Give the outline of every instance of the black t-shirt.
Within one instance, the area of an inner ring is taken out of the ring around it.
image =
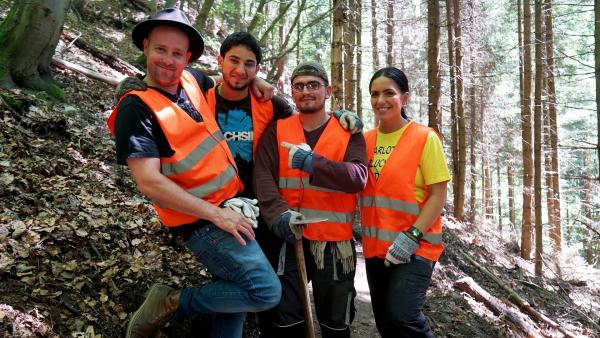
[[[244,190],[241,195],[252,198],[254,198],[253,184],[252,180],[253,174],[253,159],[252,148],[254,137],[250,95],[243,99],[238,101],[231,101],[224,98],[216,92],[216,120],[226,140],[238,168],[238,174],[244,185]],[[293,112],[293,108],[283,99],[275,95],[271,100],[273,107],[273,120],[284,118],[290,116]]]
[[[118,164],[126,165],[127,158],[150,158],[171,157],[174,153],[153,113],[140,98],[134,95],[131,95],[122,100],[115,121],[115,139]],[[202,120],[200,114],[194,109],[186,95],[184,90],[179,86],[177,95],[173,95],[156,88],[159,92],[172,101],[176,103],[188,113],[194,120],[199,122]],[[209,77],[205,75],[201,72],[192,68],[186,67],[186,70],[192,74],[198,83],[199,87],[204,93],[214,86],[214,81]]]

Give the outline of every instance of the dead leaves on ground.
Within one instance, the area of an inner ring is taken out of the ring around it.
[[[91,338],[99,332],[106,336],[119,336],[129,314],[139,303],[147,285],[159,281],[171,284],[187,285],[206,278],[206,274],[191,255],[172,245],[169,234],[163,229],[147,201],[139,196],[127,171],[114,163],[114,145],[104,126],[104,114],[91,102],[82,102],[77,108],[67,104],[42,100],[27,92],[15,90],[2,92],[3,97],[11,96],[11,101],[29,103],[8,109],[4,104],[0,109],[0,206],[0,277],[8,281],[6,291],[0,295],[0,305],[16,307],[21,314],[38,308],[39,320],[51,318],[55,325],[44,337],[59,333],[62,337],[81,334]],[[89,88],[106,92],[109,88]],[[5,313],[0,325],[9,319]]]

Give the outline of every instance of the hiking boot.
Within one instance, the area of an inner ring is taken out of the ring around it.
[[[126,338],[143,338],[152,337],[162,326],[168,322],[175,313],[179,304],[179,291],[164,285],[156,283],[152,286],[147,293],[144,302],[132,316],[129,322],[126,333]]]

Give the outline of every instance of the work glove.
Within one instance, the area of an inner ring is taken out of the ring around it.
[[[135,90],[143,91],[147,90],[147,84],[143,80],[143,78],[135,76],[129,76],[122,80],[117,86],[116,90],[114,94],[114,100],[115,104],[120,100],[123,95],[130,91]]]
[[[288,210],[281,214],[279,218],[272,226],[272,231],[276,236],[290,244],[295,244],[298,239],[299,241],[302,237],[302,226],[306,226],[302,224],[302,220],[305,219],[304,215],[296,211],[292,210]]]
[[[388,268],[392,264],[404,264],[410,262],[411,257],[414,253],[419,247],[419,241],[404,232],[398,235],[392,244],[388,249],[385,259],[384,263]]]
[[[255,199],[251,199],[243,197],[237,197],[226,200],[223,204],[223,207],[229,208],[251,220],[253,223],[253,227],[257,228],[258,223],[257,219],[259,215],[259,209],[257,205],[258,201]]]
[[[344,129],[349,131],[353,134],[361,133],[363,128],[363,123],[359,116],[355,113],[351,111],[343,109],[339,109],[332,114],[337,118]]]
[[[313,155],[312,150],[310,146],[304,143],[297,144],[297,145],[286,142],[281,142],[281,146],[285,148],[289,149],[288,158],[288,163],[289,167],[295,169],[299,169],[310,174],[313,172],[312,163]]]

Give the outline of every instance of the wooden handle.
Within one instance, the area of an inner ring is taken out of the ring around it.
[[[302,240],[298,240],[295,244],[295,250],[297,267],[299,274],[300,281],[302,290],[302,299],[304,310],[304,314],[306,325],[306,329],[305,333],[306,338],[315,338],[315,332],[309,293],[306,268],[304,256],[303,244]]]

